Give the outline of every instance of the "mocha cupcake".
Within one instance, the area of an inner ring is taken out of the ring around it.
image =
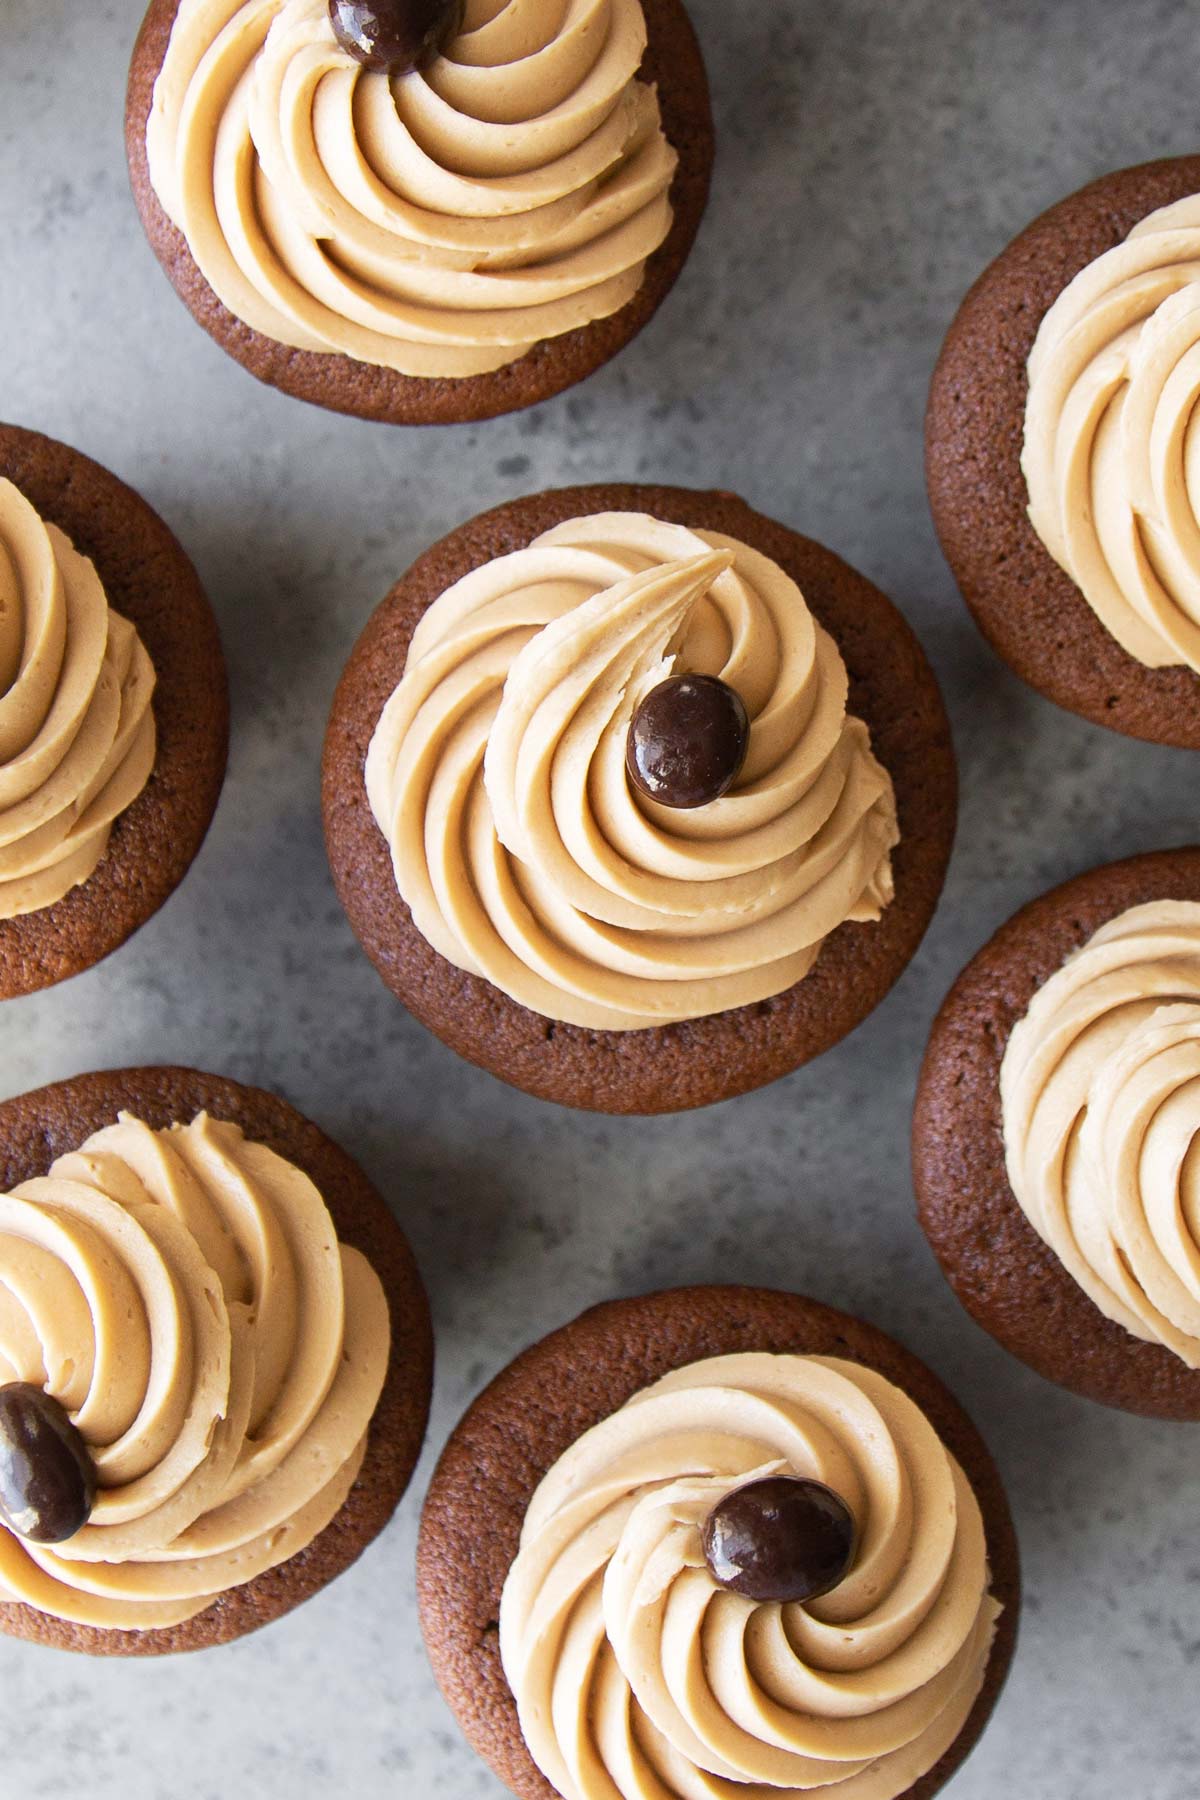
[[[520,1800],[604,1800],[614,1792],[655,1800],[709,1794],[819,1791],[864,1800],[929,1800],[960,1764],[985,1726],[1014,1651],[1019,1599],[1017,1551],[1003,1491],[986,1449],[959,1407],[927,1368],[876,1329],[804,1298],[764,1290],[712,1287],[666,1292],[597,1307],[525,1352],[477,1399],[448,1442],[426,1500],[417,1560],[422,1627],[437,1680],[471,1744]]]
[[[0,1631],[92,1655],[147,1655],[197,1649],[234,1639],[286,1613],[350,1565],[387,1522],[409,1480],[425,1430],[431,1379],[431,1329],[422,1285],[403,1234],[361,1170],[313,1125],[274,1096],[191,1070],[150,1067],[83,1076],[0,1104]]]
[[[911,632],[887,599],[839,559],[725,494],[617,485],[564,490],[517,501],[468,523],[432,549],[400,580],[369,623],[338,686],[324,753],[324,812],[331,867],[351,923],[390,988],[458,1053],[536,1095],[609,1112],[660,1112],[708,1103],[771,1081],[834,1044],[881,1000],[911,957],[937,902],[953,833],[956,776],[947,724],[933,676]]]
[[[681,0],[574,0],[564,8],[457,0],[152,0],[132,58],[125,130],[134,192],[152,247],[195,318],[258,378],[311,402],[363,417],[412,424],[481,419],[541,401],[584,378],[629,341],[655,312],[683,267],[705,206],[712,156],[712,126],[703,62]]]
[[[0,999],[26,994],[83,971],[118,947],[163,904],[187,872],[211,821],[224,776],[228,734],[228,690],[216,623],[191,563],[166,526],[135,493],[98,465],[63,445],[18,427],[0,426]]]
[[[1015,671],[1047,697],[1087,718],[1143,739],[1200,748],[1200,486],[1191,427],[1197,395],[1196,346],[1200,338],[1200,157],[1160,161],[1106,176],[1051,209],[1018,237],[977,281],[950,330],[934,377],[927,420],[927,471],[935,523],[958,584],[984,634]]]
[[[1093,870],[1033,902],[1004,926],[961,974],[935,1021],[921,1076],[914,1126],[914,1168],[921,1222],[949,1280],[968,1310],[1007,1348],[1052,1380],[1103,1403],[1166,1418],[1200,1418],[1200,848],[1142,856]]]

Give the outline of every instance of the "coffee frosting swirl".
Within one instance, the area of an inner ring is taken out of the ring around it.
[[[722,1800],[827,1791],[844,1800],[894,1800],[936,1762],[961,1731],[982,1684],[1000,1607],[990,1595],[985,1529],[972,1487],[923,1414],[898,1388],[869,1368],[833,1358],[745,1353],[702,1361],[669,1375],[581,1437],[550,1470],[532,1499],[500,1607],[500,1651],[530,1754],[565,1800]],[[855,1562],[839,1587],[806,1605],[757,1603],[719,1587],[704,1561],[701,1533],[710,1509],[738,1485],[780,1473],[822,1480],[848,1501],[860,1528]]]
[[[1031,354],[1023,457],[1031,522],[1050,554],[1071,577],[1107,629],[1129,655],[1146,666],[1186,665],[1200,672],[1200,350],[1200,196],[1193,196],[1151,214],[1132,229],[1125,242],[1097,258],[1075,277],[1044,317]]]
[[[1129,909],[1102,927],[1041,988],[1009,1038],[1000,1072],[1003,1127],[1010,1186],[1031,1224],[1104,1315],[1139,1338],[1168,1347],[1190,1367],[1200,1367],[1200,904],[1161,900]]]
[[[839,651],[781,567],[738,540],[628,512],[569,520],[517,551],[476,568],[439,597],[413,633],[404,677],[382,712],[366,760],[366,788],[375,818],[390,847],[396,882],[419,930],[440,954],[547,1018],[588,1027],[631,1030],[714,1013],[779,994],[809,972],[826,936],[848,919],[875,920],[893,895],[890,852],[898,838],[892,782],[871,753],[866,725],[846,714],[848,679]],[[624,770],[627,729],[640,700],[673,670],[718,674],[741,694],[751,721],[748,758],[729,794],[690,812],[667,808],[632,792]]]
[[[153,188],[210,286],[230,311],[251,328],[287,346],[348,356],[417,377],[468,377],[502,367],[535,345],[616,312],[637,293],[647,258],[668,236],[672,215],[668,194],[677,160],[662,133],[655,90],[636,78],[647,40],[640,0],[468,0],[462,29],[429,68],[396,78],[363,69],[335,40],[325,0],[180,0],[146,131]]]
[[[151,775],[157,738],[151,704],[155,681],[153,667],[133,625],[109,607],[97,570],[55,525],[45,520],[11,482],[0,478],[0,920],[49,907],[90,876],[105,854],[114,820],[135,800]]]
[[[390,1340],[388,1306],[379,1280],[362,1254],[340,1242],[322,1196],[301,1169],[203,1112],[189,1124],[156,1131],[127,1114],[0,1200],[0,1381],[32,1382],[64,1405],[91,1451],[100,1490],[89,1521],[73,1538],[50,1548],[0,1529],[0,1594],[63,1619],[95,1627],[141,1630],[176,1625],[304,1548],[339,1511],[356,1477],[387,1368]]]

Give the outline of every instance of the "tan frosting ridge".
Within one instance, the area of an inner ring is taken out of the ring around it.
[[[677,159],[662,134],[656,92],[636,78],[647,40],[640,0],[468,0],[462,29],[429,68],[396,78],[365,70],[337,44],[324,0],[181,0],[146,127],[149,170],[158,197],[217,296],[245,324],[280,343],[311,351],[341,354],[417,377],[470,377],[515,361],[536,343],[608,316],[627,304],[641,284],[646,260],[668,235],[672,216],[668,195]]]
[[[894,1800],[938,1760],[961,1731],[983,1681],[1000,1606],[991,1596],[983,1521],[970,1484],[923,1414],[896,1386],[866,1367],[834,1358],[748,1354],[703,1360],[658,1381],[579,1439],[551,1469],[532,1498],[500,1607],[500,1650],[531,1756],[565,1800],[748,1800],[820,1790],[844,1800]],[[802,1475],[832,1486],[850,1505],[860,1529],[855,1562],[839,1587],[806,1605],[753,1602],[717,1585],[704,1560],[701,1532],[708,1513],[733,1488],[777,1473]]]
[[[848,677],[836,644],[815,621],[794,582],[773,561],[734,539],[627,512],[571,520],[463,577],[428,609],[413,635],[404,676],[381,715],[367,756],[366,787],[375,818],[390,847],[397,884],[419,930],[440,954],[547,1018],[588,1027],[638,1029],[717,1012],[778,994],[809,972],[827,935],[848,919],[875,920],[893,895],[890,853],[899,836],[891,780],[871,753],[866,726],[846,713]],[[628,726],[641,699],[673,670],[719,674],[740,693],[752,721],[746,764],[729,794],[691,812],[667,808],[633,794],[624,769]]]
[[[0,478],[0,920],[49,907],[92,874],[106,851],[113,821],[138,797],[154,766],[156,738],[151,701],[155,683],[154,670],[133,626],[110,608],[96,570],[55,525],[44,520],[11,482]]]
[[[364,1256],[340,1242],[321,1194],[302,1171],[230,1124],[200,1116],[157,1132],[127,1114],[54,1163],[49,1172],[0,1197],[0,1381],[32,1382],[65,1406],[90,1449],[100,1489],[89,1522],[69,1541],[49,1548],[0,1530],[0,1595],[88,1626],[140,1630],[171,1626],[202,1612],[223,1592],[283,1562],[306,1546],[337,1513],[355,1480],[387,1369],[390,1341],[389,1308],[379,1281]]]
[[[1044,317],[1031,353],[1023,460],[1031,521],[1048,551],[1079,587],[1098,617],[1127,653],[1146,666],[1186,665],[1200,672],[1200,436],[1196,406],[1200,393],[1200,196],[1193,196],[1151,214],[1134,227],[1125,242],[1097,258],[1075,277]]]
[[[1027,1218],[1101,1312],[1139,1338],[1167,1346],[1190,1367],[1200,1367],[1200,903],[1159,901],[1129,909],[1102,927],[1043,985],[1009,1039],[1001,1070],[1003,1126],[1010,1185]]]

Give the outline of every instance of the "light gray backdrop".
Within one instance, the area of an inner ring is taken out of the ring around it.
[[[605,1296],[711,1277],[789,1283],[891,1328],[950,1380],[986,1432],[1010,1486],[1023,1543],[1029,1595],[1015,1672],[990,1730],[953,1790],[957,1800],[1184,1800],[1195,1793],[1200,1616],[1196,1431],[1136,1421],[1069,1398],[1009,1360],[958,1309],[914,1224],[906,1136],[916,1065],[933,1011],[960,964],[1023,899],[1090,863],[1195,837],[1198,759],[1124,741],[1061,714],[1020,687],[977,638],[941,561],[923,500],[919,437],[928,372],[959,295],[989,257],[1042,207],[1109,167],[1198,147],[1194,11],[1171,0],[838,0],[693,0],[714,89],[719,149],[713,204],[687,272],[649,330],[586,386],[526,414],[482,426],[408,432],[332,417],[257,386],[195,327],[152,259],[128,194],[122,152],[123,79],[140,0],[0,0],[0,414],[78,445],[137,486],[172,524],[197,562],[222,621],[235,703],[229,780],[211,837],[184,887],[129,947],[46,996],[7,1004],[0,1019],[0,1092],[11,1093],[95,1066],[180,1060],[278,1088],[356,1154],[395,1206],[418,1252],[434,1303],[440,1362],[428,1455],[392,1527],[346,1578],[265,1634],[199,1657],[146,1665],[91,1662],[0,1641],[2,1800],[86,1792],[91,1800],[326,1800],[404,1795],[498,1800],[501,1788],[465,1748],[426,1668],[415,1619],[411,1572],[419,1502],[437,1451],[468,1398],[528,1339]],[[337,673],[372,606],[425,544],[482,507],[541,486],[612,477],[727,486],[841,551],[893,594],[920,632],[948,691],[965,786],[958,848],[941,910],[917,964],[854,1039],[787,1082],[698,1116],[630,1123],[570,1114],[522,1097],[455,1059],[394,1004],[354,943],[334,898],[319,835],[317,760]]]

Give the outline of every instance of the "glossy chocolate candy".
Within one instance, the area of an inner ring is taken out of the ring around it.
[[[711,1573],[723,1587],[760,1602],[801,1602],[816,1599],[839,1585],[852,1565],[856,1544],[855,1518],[842,1498],[822,1483],[804,1478],[777,1476],[753,1482],[732,1491],[712,1510],[703,1528],[704,1553]]]
[[[403,75],[432,61],[462,24],[463,0],[329,0],[329,14],[338,43],[366,69]]]
[[[722,796],[734,784],[746,758],[750,728],[745,706],[736,691],[716,676],[689,674],[669,678],[646,695],[633,716],[627,741],[626,762],[629,779],[637,790],[662,805],[683,810],[703,806]]]
[[[96,1493],[96,1473],[84,1441],[59,1402],[33,1384],[15,1383],[0,1387],[0,1523],[19,1536],[36,1543],[55,1544],[69,1539],[88,1521]]]

